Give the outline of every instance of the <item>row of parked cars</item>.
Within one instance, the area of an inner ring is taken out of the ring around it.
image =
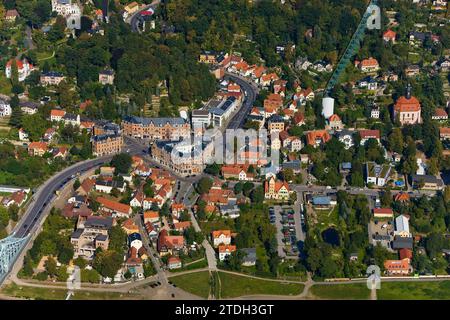
[[[270,207],[269,210],[269,219],[271,224],[275,224],[276,220],[275,213],[275,211],[273,207]]]
[[[281,216],[282,232],[284,237],[283,241],[285,245],[290,246],[290,250],[292,254],[297,254],[298,252],[297,243],[297,239],[295,227],[295,221],[294,217],[295,211],[291,208],[287,208],[289,209],[285,209],[281,212]]]

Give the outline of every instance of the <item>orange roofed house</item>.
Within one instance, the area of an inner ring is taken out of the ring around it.
[[[114,217],[126,217],[128,218],[132,211],[131,207],[128,205],[120,203],[116,201],[110,200],[106,198],[102,197],[97,197],[96,201],[98,202],[103,210],[104,211],[111,214]]]
[[[169,235],[167,231],[165,229],[160,232],[157,243],[157,249],[160,254],[160,256],[164,256],[168,254],[174,255],[174,254],[179,252],[185,248],[185,243],[184,238],[183,236],[175,235]]]
[[[419,100],[415,97],[411,95],[411,86],[408,84],[406,96],[403,96],[399,98],[394,106],[393,115],[394,121],[398,118],[401,124],[401,125],[414,124],[422,123],[421,112],[421,106]]]
[[[230,245],[231,241],[231,230],[217,230],[212,232],[212,237],[213,245],[214,247],[218,247],[220,245]]]
[[[387,260],[384,262],[384,266],[386,274],[390,276],[405,276],[411,273],[412,272],[412,268],[410,264],[410,260],[409,258],[405,258],[401,260]]]
[[[62,121],[64,116],[65,116],[66,112],[64,110],[56,109],[52,109],[50,113],[50,119],[51,121],[55,121],[57,122]]]
[[[226,260],[226,258],[236,251],[236,246],[234,245],[219,245],[218,249],[219,255],[219,260],[222,261]]]
[[[374,72],[379,70],[379,65],[378,61],[374,58],[369,58],[361,61],[355,61],[355,65],[363,72]]]
[[[316,130],[314,131],[310,131],[308,132],[306,137],[307,141],[307,144],[313,146],[313,147],[317,147],[328,142],[331,138],[330,134],[325,130]]]
[[[389,29],[385,32],[384,32],[383,36],[383,40],[386,42],[390,42],[395,43],[396,37],[396,32],[395,32]]]
[[[249,173],[249,170],[250,166],[248,165],[226,165],[222,166],[222,174],[225,180],[226,179],[236,179],[242,181],[253,181],[254,177],[254,173]]]
[[[33,142],[29,144],[28,148],[28,152],[30,156],[42,156],[48,151],[48,147],[47,143],[41,142]]]
[[[443,127],[439,129],[440,139],[443,140],[450,140],[450,127]]]
[[[265,181],[264,188],[265,194],[265,198],[267,199],[284,200],[288,200],[291,192],[289,186],[287,182],[280,181],[276,181],[274,177],[272,177],[267,181]]]

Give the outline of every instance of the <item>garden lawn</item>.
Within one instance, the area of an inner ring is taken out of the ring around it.
[[[264,295],[299,295],[303,290],[304,286],[303,284],[287,283],[272,281],[251,278],[227,273],[219,272],[221,291],[221,298],[225,299],[237,297],[241,296],[261,294]]]
[[[370,290],[367,288],[366,283],[357,283],[353,284],[344,284],[322,285],[313,285],[310,290],[310,291],[316,298],[320,299],[339,300],[339,299],[346,300],[368,300],[370,297]]]
[[[204,298],[208,298],[210,290],[210,275],[208,271],[198,272],[192,273],[171,277],[168,279],[173,283],[180,288],[188,292]]]
[[[412,282],[410,281],[406,282],[385,282],[381,281],[381,289],[377,291],[377,296],[378,300],[391,300],[395,299],[408,300],[450,300],[450,281],[434,281],[420,282],[416,281]]]

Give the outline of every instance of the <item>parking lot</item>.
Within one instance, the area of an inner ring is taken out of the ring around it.
[[[286,206],[269,207],[269,216],[270,222],[276,226],[277,230],[278,253],[281,258],[290,257],[298,257],[298,240],[304,240],[301,228],[301,218],[300,213],[297,209],[297,213],[292,207]]]

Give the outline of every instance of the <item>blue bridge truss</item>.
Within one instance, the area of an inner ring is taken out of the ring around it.
[[[352,58],[360,48],[360,44],[363,39],[365,35],[365,31],[367,27],[367,23],[369,18],[372,14],[373,7],[377,5],[378,0],[371,0],[358,26],[344,52],[327,84],[325,91],[325,96],[329,97],[333,89],[338,82],[338,80]]]
[[[12,234],[6,238],[0,240],[0,284],[2,284],[6,276],[15,262],[20,253],[25,246],[29,237],[29,236],[22,238],[17,238]]]

